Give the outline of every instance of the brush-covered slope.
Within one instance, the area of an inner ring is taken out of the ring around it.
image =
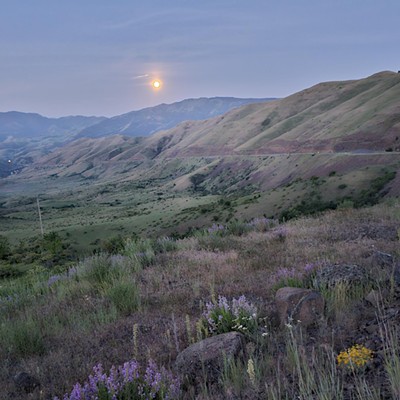
[[[120,135],[113,135],[115,136],[104,138],[82,138],[74,141],[67,145],[60,148],[39,160],[34,168],[29,171],[36,171],[41,170],[45,175],[62,176],[81,175],[86,178],[96,178],[100,176],[117,174],[128,167],[129,163],[117,159],[119,155],[135,154],[135,148],[139,148],[144,138],[131,138]],[[35,179],[35,172],[31,177]]]
[[[379,166],[392,165],[399,159],[400,141],[400,75],[392,72],[382,72],[360,80],[322,83],[283,99],[265,103],[250,104],[208,120],[184,122],[172,129],[156,133],[149,137],[138,139],[125,137],[120,135],[102,138],[83,138],[62,147],[42,158],[21,175],[30,179],[55,173],[64,176],[84,173],[83,177],[100,178],[122,178],[121,174],[128,174],[132,177],[138,172],[133,170],[145,161],[146,174],[157,176],[160,172],[158,164],[165,169],[170,160],[191,157],[214,157],[213,167],[196,172],[207,176],[213,171],[216,180],[225,171],[223,166],[216,167],[218,157],[224,157],[224,165],[240,177],[237,165],[251,165],[252,174],[246,177],[247,181],[260,185],[262,176],[265,182],[261,185],[265,188],[267,175],[269,188],[290,181],[295,176],[314,175],[321,171],[328,173],[332,170],[349,171],[353,168],[365,167],[374,158]],[[182,180],[176,182],[178,187],[186,187],[191,184],[188,176],[184,184]],[[246,159],[247,156],[280,156],[268,160],[260,158]],[[176,173],[171,172],[171,177],[176,177]],[[226,157],[237,157],[229,161]]]
[[[164,157],[236,154],[250,154],[329,151],[400,151],[400,74],[392,72],[382,72],[360,80],[321,83],[283,99],[261,104],[252,104],[207,121],[184,123],[169,131],[155,134],[151,139],[156,147],[162,141],[165,150],[159,155]]]
[[[188,99],[178,102],[170,104],[161,104],[157,106],[134,111],[111,118],[82,130],[78,137],[98,137],[107,136],[115,134],[122,134],[128,136],[147,136],[157,131],[169,129],[186,120],[202,120],[223,114],[235,108],[251,103],[267,101],[273,99],[245,99],[229,97],[217,97],[213,98],[208,98]]]

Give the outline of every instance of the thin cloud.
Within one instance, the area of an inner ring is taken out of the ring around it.
[[[143,75],[138,75],[131,78],[132,79],[134,80],[139,79],[143,79],[149,77],[149,74],[141,74]]]

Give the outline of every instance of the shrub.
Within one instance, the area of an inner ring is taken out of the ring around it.
[[[252,229],[259,232],[265,232],[269,230],[271,228],[277,225],[277,221],[273,219],[272,219],[264,217],[260,218],[255,218],[250,221],[247,225]]]
[[[171,400],[178,399],[180,395],[180,381],[164,368],[159,369],[154,362],[149,361],[144,376],[140,375],[138,363],[134,360],[125,363],[121,366],[111,368],[108,375],[104,372],[101,364],[96,365],[93,369],[93,375],[90,375],[88,381],[83,384],[83,386],[78,383],[74,386],[70,394],[65,394],[62,400],[102,400],[153,399],[160,400],[167,399]],[[60,400],[57,396],[53,400]]]
[[[272,281],[275,281],[273,285],[273,290],[277,290],[280,288],[288,286],[290,287],[311,288],[314,286],[315,282],[316,272],[318,268],[318,265],[313,263],[307,263],[303,269],[299,268],[288,268],[284,267],[277,270],[277,271],[272,277]]]
[[[372,358],[373,351],[361,345],[357,344],[339,353],[337,357],[337,361],[339,366],[349,369],[352,371],[359,369],[367,364]]]
[[[225,226],[221,224],[218,224],[214,223],[210,228],[207,228],[207,231],[209,235],[215,235],[224,236],[225,232]]]
[[[233,221],[230,221],[226,228],[228,233],[237,236],[241,236],[246,233],[252,230],[250,226],[246,223],[235,220],[231,220]]]
[[[203,320],[208,329],[206,333],[212,335],[236,331],[247,334],[250,334],[255,332],[257,328],[257,307],[246,299],[247,298],[243,295],[236,299],[234,297],[230,303],[224,296],[218,296],[218,302],[210,302],[206,304],[206,310],[203,314]]]
[[[87,279],[91,284],[96,285],[102,285],[111,282],[116,269],[117,268],[113,268],[112,260],[107,254],[101,253],[86,259],[81,265],[83,277]]]
[[[8,238],[2,235],[0,235],[0,260],[2,259],[6,259],[10,253],[10,244]]]
[[[12,323],[9,320],[7,324],[2,324],[0,328],[0,342],[3,348],[8,348],[17,354],[23,357],[34,355],[41,355],[45,353],[45,347],[39,324],[38,322],[32,319],[26,320],[19,320]]]
[[[25,273],[24,272],[20,266],[7,264],[5,265],[0,265],[0,279],[7,278],[15,278],[23,275]]]
[[[124,245],[124,238],[120,234],[118,235],[110,238],[101,242],[101,249],[106,252],[112,254],[117,254],[123,251]]]
[[[178,246],[175,240],[169,237],[161,237],[156,240],[154,244],[154,251],[157,253],[164,253],[176,250]]]
[[[115,306],[122,314],[127,315],[135,311],[139,308],[140,304],[140,296],[139,289],[137,285],[134,281],[130,280],[129,281],[117,280],[113,285],[107,292],[108,297]]]
[[[292,287],[303,287],[303,273],[293,268],[281,268],[275,273],[273,278],[277,281],[276,282],[273,287],[274,290],[287,286]]]
[[[153,264],[155,260],[155,252],[150,239],[137,239],[135,240],[129,239],[125,241],[124,254],[130,258],[135,262],[142,267],[147,267]]]

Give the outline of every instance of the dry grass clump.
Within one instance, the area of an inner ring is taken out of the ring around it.
[[[273,296],[278,287],[289,284],[315,288],[314,276],[317,270],[329,264],[351,263],[363,265],[374,278],[374,287],[384,295],[390,273],[373,274],[376,265],[370,260],[376,249],[400,258],[399,238],[392,233],[398,230],[400,220],[399,203],[363,209],[329,212],[317,217],[295,220],[263,230],[246,230],[239,235],[207,233],[173,242],[161,241],[156,248],[150,242],[130,243],[124,256],[117,257],[104,254],[83,261],[68,273],[56,278],[46,270],[41,270],[22,278],[2,282],[0,289],[0,357],[4,361],[0,369],[0,379],[6,398],[26,399],[28,395],[15,390],[11,377],[21,370],[29,371],[41,381],[42,399],[68,392],[77,381],[82,382],[90,373],[93,366],[100,362],[107,369],[133,359],[145,364],[150,358],[170,369],[178,353],[198,338],[198,322],[209,303],[224,295],[229,301],[243,295],[256,306],[261,317],[265,317],[264,331],[255,334],[248,345],[248,358],[225,366],[217,393],[204,386],[202,398],[293,398],[314,399],[380,398],[388,393],[399,393],[398,383],[400,374],[398,346],[398,331],[393,331],[394,320],[387,317],[391,302],[398,305],[395,291],[381,300],[381,332],[370,329],[377,312],[364,301],[366,288],[338,286],[321,290],[328,304],[327,317],[321,326],[305,331],[292,324],[282,331],[275,322]],[[349,374],[337,368],[336,356],[342,351],[358,343],[373,351],[373,358],[361,374]]]

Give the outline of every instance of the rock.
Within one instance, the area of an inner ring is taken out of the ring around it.
[[[177,358],[175,366],[177,371],[183,378],[186,384],[197,386],[204,383],[206,381],[212,384],[217,383],[223,370],[224,362],[227,359],[232,359],[245,356],[245,343],[244,336],[236,331],[214,336],[201,341],[190,346],[180,353]]]
[[[301,321],[301,324],[306,327],[313,325],[322,317],[324,313],[325,301],[320,293],[309,289],[290,287],[283,287],[278,290],[275,297],[275,300],[280,321],[282,325],[288,322],[289,320],[294,322]]]
[[[328,264],[317,271],[316,277],[316,281],[319,286],[331,288],[341,283],[352,285],[366,285],[370,280],[369,276],[367,272],[364,267],[352,264]]]
[[[394,261],[393,255],[379,251],[376,251],[372,254],[371,259],[372,263],[380,267],[389,267],[393,265]]]
[[[380,303],[382,303],[382,300],[378,291],[373,289],[373,290],[370,291],[365,298],[365,300],[366,300],[370,303],[376,308],[378,308]]]
[[[377,280],[383,283],[392,284],[394,283],[395,285],[400,286],[400,263],[393,255],[375,250],[369,259],[369,260],[374,269],[378,275]]]
[[[40,388],[40,383],[38,379],[31,375],[25,372],[19,372],[19,373],[15,375],[13,379],[16,387],[18,390],[22,390],[26,392],[26,393],[30,393],[34,392],[36,388]]]

